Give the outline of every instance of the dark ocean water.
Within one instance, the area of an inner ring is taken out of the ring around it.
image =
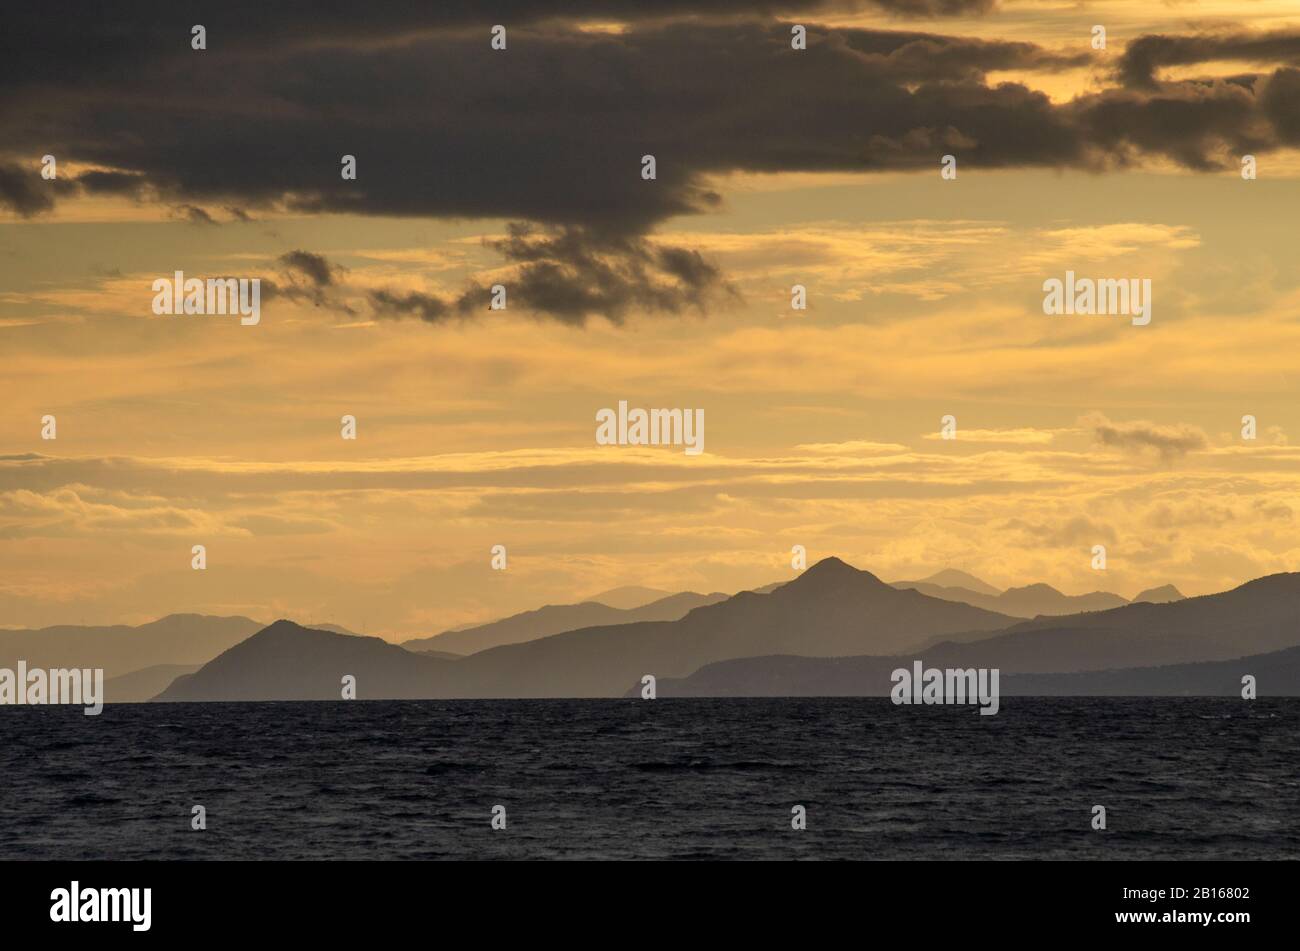
[[[999,716],[981,718],[973,707],[902,707],[875,698],[710,700],[376,702],[118,705],[86,718],[79,707],[0,708],[0,857],[69,859],[334,858],[371,859],[587,858],[848,859],[927,858],[1300,858],[1300,699],[1004,698]],[[1092,805],[1107,806],[1108,831],[1090,829]],[[193,804],[207,807],[207,831],[189,830]],[[807,807],[807,831],[790,830],[791,806]],[[490,829],[491,807],[507,808],[507,830]]]

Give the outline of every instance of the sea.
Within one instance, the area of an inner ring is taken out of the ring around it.
[[[1300,859],[1300,698],[1004,698],[997,716],[981,716],[974,706],[895,706],[886,698],[414,701],[118,704],[91,718],[78,707],[0,707],[0,859],[338,859],[481,860],[695,859],[699,860],[1064,859]]]

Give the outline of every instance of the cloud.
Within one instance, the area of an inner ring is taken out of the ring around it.
[[[1296,108],[1280,96],[1271,112],[1261,109],[1252,86],[1228,83],[1163,85],[1157,96],[1124,86],[1055,106],[1045,94],[1016,83],[987,84],[989,71],[1071,70],[1090,60],[1078,51],[1060,53],[1031,44],[898,31],[809,26],[809,50],[791,51],[788,23],[705,21],[636,23],[617,35],[526,23],[513,31],[508,51],[493,53],[481,34],[448,27],[417,35],[393,31],[374,44],[314,23],[310,41],[270,47],[242,24],[237,45],[209,23],[209,50],[195,54],[184,42],[154,43],[131,69],[98,74],[42,68],[34,88],[11,104],[12,148],[28,151],[38,143],[102,170],[92,186],[126,188],[141,176],[163,201],[180,204],[404,216],[500,218],[642,236],[667,218],[718,208],[721,198],[705,182],[715,173],[932,169],[946,150],[975,167],[1100,167],[1117,151],[1134,162],[1147,152],[1206,168],[1211,141],[1269,147]],[[126,41],[132,23],[90,18],[91,37]],[[343,181],[337,162],[345,152],[358,158],[358,179]],[[658,159],[658,179],[641,180],[639,159],[648,152]],[[385,122],[373,121],[376,103],[384,104]],[[362,36],[385,30],[382,16]],[[74,45],[82,56],[88,41],[79,33]]]
[[[881,454],[889,455],[909,452],[908,447],[903,444],[879,442],[864,440],[843,441],[845,442],[800,444],[793,447],[799,452],[812,454],[838,456],[842,455]]]
[[[324,256],[302,250],[293,250],[280,256],[279,261],[286,269],[304,276],[317,287],[325,287],[333,284],[339,266],[331,264]]]
[[[1114,544],[1117,538],[1115,530],[1108,525],[1085,516],[1075,516],[1064,520],[1036,523],[1018,518],[1009,519],[1003,527],[1019,534],[1026,544],[1035,547],[1064,548],[1085,548],[1097,543]]]
[[[350,315],[355,312],[342,295],[339,278],[347,269],[329,261],[323,255],[298,249],[282,254],[277,260],[278,278],[262,278],[262,298],[269,301],[281,297]]]
[[[1162,425],[1144,421],[1114,423],[1101,414],[1091,414],[1081,419],[1081,424],[1091,430],[1098,441],[1104,445],[1125,450],[1154,451],[1166,462],[1192,451],[1209,448],[1208,436],[1200,429],[1186,424]]]
[[[616,235],[601,235],[590,230],[570,227],[538,229],[525,224],[512,224],[507,238],[488,243],[509,261],[520,265],[511,282],[511,290],[527,308],[568,323],[581,324],[592,315],[602,315],[617,323],[632,309],[677,313],[687,309],[702,311],[707,301],[737,297],[737,292],[724,282],[717,267],[705,260],[698,252],[679,247],[663,247],[642,239]]]
[[[47,180],[43,179],[38,168],[26,169],[16,164],[0,162],[0,208],[7,207],[20,217],[29,218],[53,210],[56,197],[69,195],[75,192],[76,186],[67,181],[60,179]]]
[[[1058,431],[1027,428],[994,430],[990,429],[959,429],[956,438],[959,442],[1029,445],[1043,445],[1053,441]],[[942,432],[935,431],[924,434],[923,438],[929,440],[943,440]]]
[[[198,206],[186,204],[180,206],[174,210],[175,216],[194,224],[214,225],[217,223],[206,210]]]
[[[694,250],[652,242],[643,238],[605,234],[574,227],[539,228],[525,223],[511,223],[506,237],[484,242],[503,256],[511,270],[499,280],[506,289],[506,306],[580,327],[597,314],[618,324],[632,310],[677,313],[687,310],[704,311],[706,304],[722,305],[739,298],[734,288],[724,280],[718,268]],[[431,324],[487,313],[492,295],[489,287],[472,284],[453,299],[418,290],[369,289],[365,295],[377,319],[414,318]]]
[[[403,294],[386,289],[375,289],[367,293],[376,318],[385,319],[415,318],[430,323],[439,323],[456,315],[457,311],[455,307],[436,295],[415,291]]]
[[[1257,33],[1230,31],[1183,36],[1157,34],[1138,37],[1127,45],[1116,68],[1116,73],[1126,87],[1153,90],[1160,85],[1156,73],[1161,67],[1194,65],[1214,61],[1244,61],[1248,62],[1300,64],[1300,32],[1292,29]]]
[[[170,504],[155,497],[133,497],[121,494],[110,500],[96,488],[83,485],[67,485],[46,493],[22,489],[0,492],[0,538],[50,537],[92,533],[119,534],[124,533],[184,535],[219,532],[223,530],[220,520],[205,512],[179,502]]]
[[[766,8],[718,0],[700,5],[663,4],[647,19],[629,3],[583,5],[575,14],[626,21],[620,32],[587,32],[531,3],[512,5],[509,50],[494,53],[468,5],[442,5],[437,13],[385,7],[372,18],[327,12],[303,35],[298,17],[235,4],[240,23],[213,12],[207,51],[195,52],[174,13],[147,23],[148,7],[110,18],[94,7],[63,47],[42,50],[42,68],[15,72],[12,60],[0,72],[15,81],[5,104],[13,154],[52,151],[90,169],[74,181],[47,184],[15,165],[0,166],[0,203],[27,217],[50,211],[56,198],[80,192],[162,202],[197,222],[214,221],[210,207],[247,221],[250,211],[519,221],[495,247],[513,270],[510,303],[576,326],[597,313],[617,322],[633,311],[685,312],[735,297],[715,265],[686,245],[669,248],[650,240],[663,221],[722,207],[714,182],[729,173],[854,172],[935,168],[940,155],[951,152],[968,168],[1109,167],[1168,159],[1195,170],[1220,169],[1240,156],[1300,142],[1300,82],[1294,33],[1140,37],[1125,51],[1116,85],[1060,104],[1022,83],[989,83],[991,72],[1065,72],[1095,61],[1089,52],[916,31],[824,27],[809,22],[809,49],[792,51],[788,23],[759,21]],[[453,300],[412,288],[371,292],[368,301],[381,318],[410,317],[433,323],[474,314],[486,292],[471,286]],[[1241,56],[1281,63],[1270,76],[1156,83],[1159,65]],[[926,0],[893,0],[876,6],[900,14],[980,12],[991,4]],[[313,276],[290,264],[298,278],[278,290],[326,307],[331,296]],[[341,154],[357,155],[358,177],[343,181],[338,164]],[[657,179],[641,179],[641,156],[656,155]],[[39,28],[19,17],[8,37]],[[24,60],[23,42],[9,39],[8,49]]]

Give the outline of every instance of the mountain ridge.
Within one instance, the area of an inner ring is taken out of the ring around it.
[[[1003,629],[1016,619],[888,585],[872,574],[833,558],[824,559],[767,595],[743,591],[717,603],[697,607],[675,621],[646,621],[573,630],[521,643],[495,646],[453,661],[422,656],[420,670],[430,678],[423,688],[429,697],[620,696],[629,680],[644,673],[681,677],[712,660],[792,649],[813,654],[855,654],[872,645],[885,650],[915,644],[934,634]],[[323,700],[333,696],[335,676],[325,689],[318,675],[309,687],[282,651],[268,650],[261,664],[212,663],[173,685],[158,699],[214,699],[223,694],[244,699],[258,691],[246,686],[225,690],[218,682],[221,674],[276,669],[296,685],[286,693],[296,698],[316,690]],[[408,696],[412,685],[399,679],[397,695]],[[387,645],[410,656],[421,656],[395,645]],[[323,648],[337,654],[337,643]]]

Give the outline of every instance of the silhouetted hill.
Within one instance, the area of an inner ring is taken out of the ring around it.
[[[1006,633],[965,645],[964,656],[987,659],[978,666],[1000,666],[1017,671],[1064,672],[1209,661],[1271,652],[1300,644],[1300,574],[1290,573],[1259,578],[1226,592],[1159,604],[1144,601],[1109,610],[1056,618],[1040,618],[1013,626]]]
[[[918,584],[926,584],[949,588],[960,588],[984,595],[995,596],[1000,593],[998,589],[975,576],[964,571],[949,568],[942,570],[915,583],[905,582],[898,583],[899,585],[914,586]]]
[[[647,673],[663,681],[699,673],[698,685],[725,671],[727,691],[764,693],[826,689],[799,686],[802,674],[873,663],[893,668],[918,658],[935,667],[998,667],[1004,676],[1029,673],[1067,673],[1190,664],[1277,652],[1300,643],[1300,574],[1269,576],[1224,593],[1161,604],[1142,602],[1104,611],[1014,623],[1006,616],[885,584],[873,575],[831,557],[766,595],[748,592],[693,610],[678,620],[596,626],[489,649],[452,661],[415,653],[374,638],[347,637],[280,622],[226,652],[190,677],[180,678],[165,692],[164,699],[334,699],[343,673],[358,675],[362,697],[618,697]]]
[[[830,655],[901,650],[937,633],[1004,628],[1012,619],[958,603],[928,598],[914,591],[898,590],[836,559],[826,559],[766,596],[746,591],[715,604],[696,608],[677,621],[643,622],[580,629],[523,643],[491,648],[454,661],[438,660],[369,638],[345,639],[296,627],[277,634],[267,629],[205,666],[192,677],[179,679],[160,699],[227,699],[336,697],[338,678],[345,672],[357,673],[369,661],[363,696],[492,697],[614,697],[622,694],[628,682],[644,673],[681,677],[711,661],[731,657],[784,652]],[[276,678],[285,678],[285,690],[277,692]]]
[[[627,585],[608,590],[584,599],[585,601],[596,602],[614,608],[625,610],[635,609],[663,599],[672,596],[673,592],[636,585]]]
[[[1184,599],[1184,597],[1176,587],[1170,584],[1147,589],[1139,593],[1131,600],[1135,603],[1140,602],[1165,603]]]
[[[341,700],[343,676],[350,674],[356,678],[357,699],[391,699],[428,697],[438,668],[459,665],[462,661],[447,661],[411,652],[376,637],[349,635],[304,628],[288,620],[279,620],[223,653],[192,674],[178,678],[155,699],[163,701]]]
[[[960,602],[1020,618],[1034,618],[1040,616],[1063,616],[1088,611],[1108,610],[1129,603],[1121,596],[1106,592],[1097,592],[1074,596],[1067,595],[1048,585],[1040,583],[1008,589],[1004,592],[991,595],[962,587],[946,587],[926,582],[897,582],[894,586],[912,588],[933,597]]]
[[[607,696],[620,694],[627,681],[614,681],[615,674],[678,676],[714,659],[783,651],[818,656],[856,654],[865,648],[886,651],[912,645],[938,631],[995,630],[1010,622],[1005,616],[891,587],[868,572],[855,569],[836,558],[827,558],[766,596],[746,591],[720,603],[692,611],[677,622],[585,629],[472,656],[458,672],[463,686],[479,696],[484,690],[503,691],[499,696]]]
[[[620,609],[592,601],[567,605],[549,605],[487,624],[445,632],[431,637],[414,639],[403,642],[402,646],[412,650],[423,651],[432,649],[455,654],[469,654],[492,647],[521,642],[581,628],[648,621],[676,620],[694,608],[719,602],[728,596],[720,593],[705,595],[684,591],[632,609]]]
[[[203,663],[257,631],[263,625],[246,617],[215,617],[193,614],[173,614],[142,625],[85,626],[63,625],[32,630],[0,631],[0,667],[14,668],[18,660],[25,660],[30,667],[104,668],[106,680],[160,664],[193,666]]]
[[[1300,646],[1280,651],[1221,661],[1075,673],[1001,673],[999,686],[1002,696],[1240,696],[1243,674],[1255,676],[1260,696],[1300,696]],[[687,678],[658,680],[657,697],[823,696],[889,696],[892,672],[901,666],[910,669],[914,659],[922,659],[927,667],[967,666],[927,654],[923,658],[897,657],[814,658],[783,656],[745,658],[708,664]],[[635,682],[624,696],[639,697],[641,686]]]
[[[106,703],[128,703],[147,702],[164,690],[178,677],[190,674],[199,669],[199,665],[179,665],[165,664],[151,666],[106,680],[104,690]]]
[[[1289,650],[1300,643],[1300,574],[1283,574],[1255,580],[1228,592],[1161,604],[1142,602],[1107,611],[1024,622],[991,637],[966,636],[933,643],[903,655],[810,661],[806,658],[758,656],[705,668],[670,689],[697,695],[768,695],[789,692],[798,695],[816,695],[823,691],[854,693],[898,667],[919,659],[930,667],[997,667],[1004,675],[1097,673],[1097,677],[1016,680],[1036,685],[1024,691],[1138,690],[1143,683],[1163,683],[1170,692],[1192,692],[1205,686],[1202,664],[1268,655],[1270,662],[1290,663]],[[1135,668],[1161,668],[1162,674],[1127,675]],[[1169,673],[1170,666],[1197,668]],[[1280,684],[1290,668],[1282,666]]]

